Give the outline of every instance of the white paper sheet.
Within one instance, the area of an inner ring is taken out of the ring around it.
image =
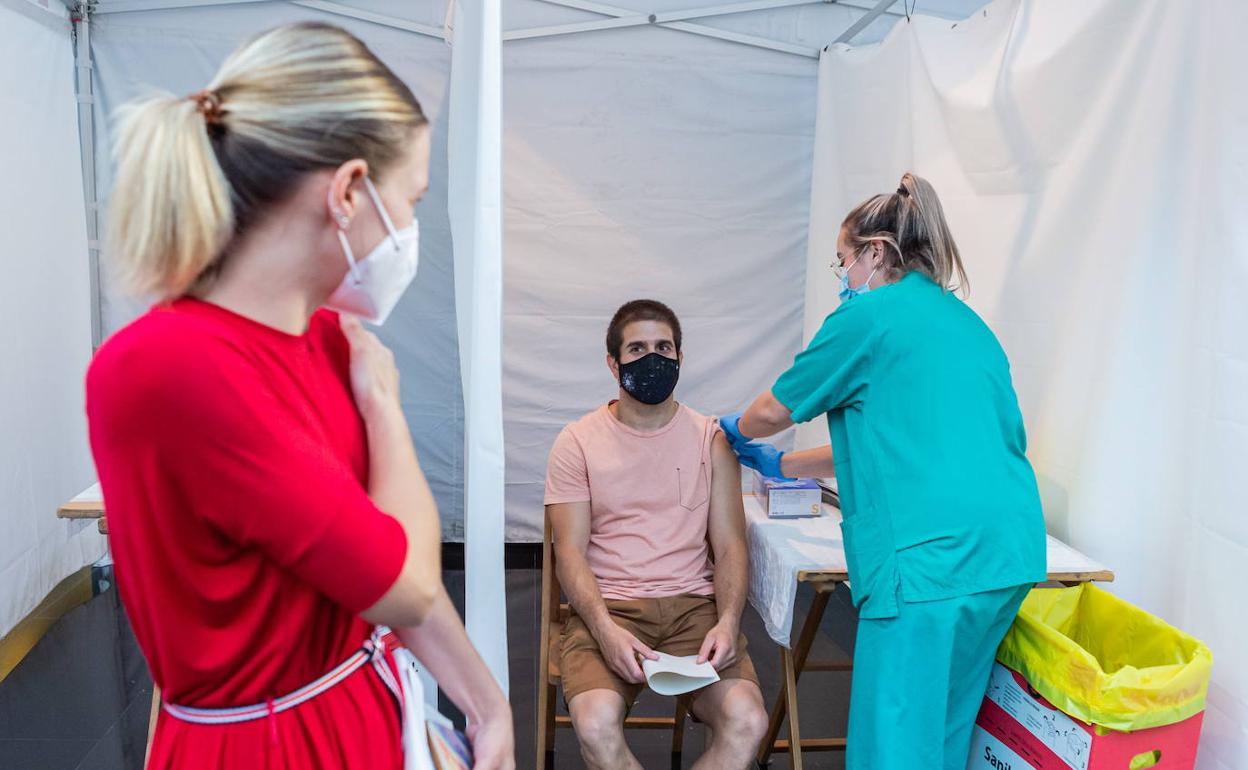
[[[679,695],[699,689],[719,681],[718,673],[709,662],[697,664],[697,656],[674,656],[658,651],[659,660],[643,659],[641,665],[650,689],[662,695],[672,696]]]

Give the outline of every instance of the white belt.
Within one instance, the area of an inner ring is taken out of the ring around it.
[[[289,694],[254,705],[228,708],[200,708],[181,706],[167,702],[162,703],[163,710],[177,719],[191,723],[217,725],[243,722],[266,718],[291,709],[314,698],[337,685],[365,665],[371,663],[382,680],[395,697],[402,709],[404,702],[402,690],[387,662],[384,638],[391,631],[384,626],[377,626],[358,651],[328,673],[309,684]]]

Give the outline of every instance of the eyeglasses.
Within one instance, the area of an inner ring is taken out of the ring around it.
[[[843,265],[841,259],[838,254],[838,258],[830,264],[830,266],[835,276],[838,280],[842,280],[848,275],[848,271],[858,259],[856,256],[848,265]]]

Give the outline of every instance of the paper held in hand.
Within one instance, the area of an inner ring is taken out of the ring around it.
[[[663,695],[674,696],[696,690],[719,681],[719,677],[713,666],[709,662],[698,664],[696,655],[678,657],[658,652],[659,660],[642,659],[641,663],[648,685],[655,692]]]
[[[408,650],[401,648],[393,653],[399,673],[404,698],[402,727],[404,751],[404,770],[469,770],[473,764],[471,747],[465,736],[454,728],[451,722],[434,708],[427,708],[420,673],[421,664]]]

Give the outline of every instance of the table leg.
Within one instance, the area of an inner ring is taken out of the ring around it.
[[[157,721],[160,711],[161,696],[159,686],[153,683],[153,690],[148,734],[143,767],[147,767],[151,752]]]
[[[782,648],[782,663],[784,678],[784,696],[786,703],[788,715],[788,729],[790,745],[790,761],[792,770],[802,770],[802,752],[799,725],[799,716],[796,683],[797,679],[792,651],[787,648]]]
[[[798,637],[797,644],[791,652],[786,648],[782,649],[782,667],[790,665],[793,683],[792,701],[796,702],[796,683],[805,664],[831,594],[835,588],[834,584],[817,584],[814,600]],[[786,713],[794,714],[798,712],[788,710],[787,705],[789,698],[788,679],[787,674],[782,681],[782,688],[772,709],[768,730],[759,749],[757,759],[758,765],[765,765],[769,760]],[[797,747],[796,752],[800,756],[800,744],[791,744]],[[795,717],[790,719],[791,723],[795,722]]]

